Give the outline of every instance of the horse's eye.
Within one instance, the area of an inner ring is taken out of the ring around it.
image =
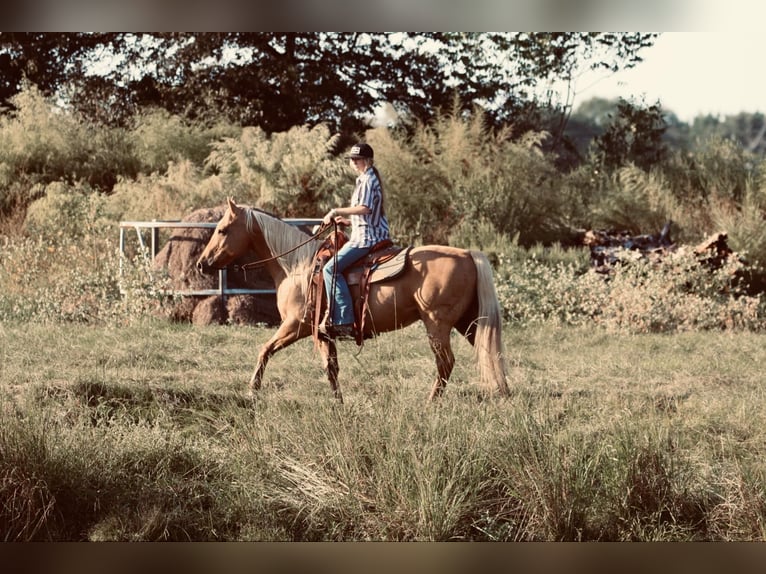
[[[217,231],[218,233],[222,235],[226,235],[227,231],[225,228],[219,228]]]

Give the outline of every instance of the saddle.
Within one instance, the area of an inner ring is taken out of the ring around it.
[[[391,240],[385,240],[375,245],[368,254],[348,268],[343,274],[349,286],[359,286],[359,296],[353,298],[355,320],[354,329],[357,346],[363,345],[365,320],[368,313],[368,302],[371,284],[392,280],[402,273],[408,260],[408,255],[412,246],[404,247],[394,245]],[[323,314],[327,307],[327,300],[322,271],[325,265],[348,240],[345,234],[334,230],[319,247],[314,257],[308,298],[309,304],[308,314],[312,316],[312,333],[315,343],[319,341],[319,327]]]

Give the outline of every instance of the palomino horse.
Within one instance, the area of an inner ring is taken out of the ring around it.
[[[430,346],[436,360],[437,375],[429,396],[429,401],[442,394],[454,366],[454,358],[449,335],[454,326],[473,345],[482,380],[487,385],[494,384],[502,396],[509,395],[502,352],[500,310],[494,286],[491,267],[485,255],[480,252],[437,245],[412,248],[404,272],[392,280],[372,285],[369,296],[369,313],[365,322],[365,337],[403,328],[420,319],[425,325]],[[321,241],[314,239],[295,227],[261,211],[238,205],[229,197],[227,210],[217,225],[209,242],[197,262],[197,269],[202,272],[223,268],[248,251],[252,251],[262,260],[275,283],[278,309],[283,321],[274,336],[262,346],[250,384],[251,393],[260,388],[265,367],[273,354],[312,333],[311,317],[307,310],[307,296],[313,257]],[[336,398],[343,402],[338,380],[337,346],[333,340],[320,339],[319,347],[330,384]],[[351,287],[355,297],[359,289]]]

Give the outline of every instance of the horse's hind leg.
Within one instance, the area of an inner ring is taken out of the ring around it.
[[[249,383],[249,391],[251,395],[256,391],[260,389],[265,368],[271,356],[278,351],[288,346],[307,335],[309,331],[298,321],[284,321],[270,340],[261,347],[255,369]]]
[[[438,325],[426,321],[426,326],[428,334],[429,344],[436,360],[437,372],[437,377],[433,385],[428,401],[432,401],[443,394],[444,389],[454,367],[454,355],[451,348],[450,337],[451,328]]]
[[[328,379],[335,398],[341,403],[343,402],[342,396],[339,385],[338,380],[339,367],[338,362],[336,345],[334,341],[325,339],[320,339],[320,350],[324,367],[327,373]]]

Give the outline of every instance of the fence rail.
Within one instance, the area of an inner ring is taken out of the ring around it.
[[[122,286],[123,270],[126,242],[126,232],[132,229],[135,230],[141,252],[147,262],[153,261],[156,257],[159,250],[160,241],[159,234],[160,229],[173,228],[213,228],[217,227],[217,222],[187,222],[171,220],[153,220],[151,221],[120,221],[119,226],[119,246],[120,252],[119,267],[120,291],[124,296],[125,292]],[[198,296],[211,296],[218,295],[224,297],[230,295],[255,294],[260,295],[277,293],[274,289],[229,288],[227,284],[227,268],[219,270],[218,288],[214,289],[166,290],[165,293],[169,295]],[[316,225],[322,222],[321,218],[286,218],[282,220],[296,226]],[[151,237],[148,248],[141,232],[145,229],[151,229]]]

